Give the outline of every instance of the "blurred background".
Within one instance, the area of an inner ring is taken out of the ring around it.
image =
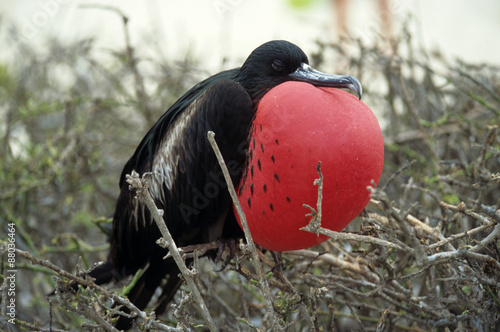
[[[107,257],[107,235],[118,192],[118,181],[122,168],[146,132],[176,99],[199,81],[219,71],[240,66],[252,50],[270,39],[286,39],[299,45],[307,54],[312,65],[323,72],[354,75],[363,83],[363,101],[376,113],[384,133],[385,161],[377,202],[348,227],[348,231],[418,248],[415,252],[391,250],[370,244],[348,241],[336,243],[329,241],[313,250],[334,259],[318,261],[312,252],[283,256],[284,271],[297,294],[272,277],[275,309],[293,331],[326,330],[428,331],[433,329],[500,331],[500,262],[498,235],[500,192],[498,182],[500,166],[500,0],[423,0],[401,1],[377,0],[289,0],[89,1],[43,0],[39,1],[0,1],[0,249],[4,249],[8,223],[16,223],[16,247],[74,274]],[[105,302],[92,292],[68,299],[47,296],[64,277],[43,265],[17,256],[17,326],[7,323],[0,314],[0,330],[17,330],[19,326],[35,331],[76,330],[99,330],[99,324],[78,309],[90,302],[97,309]],[[265,329],[263,301],[253,284],[238,270],[215,274],[216,266],[202,263],[199,268],[204,296],[222,331]],[[190,305],[183,307],[187,324],[198,327],[204,321]],[[474,248],[474,255],[465,259],[456,253],[463,248]],[[0,282],[5,280],[5,255],[1,252]],[[180,318],[168,313],[161,319],[174,325]],[[355,262],[365,274],[343,268]],[[452,209],[463,201],[468,210]],[[449,253],[445,260],[435,258],[438,253]]]
[[[1,38],[2,44],[6,46],[14,36],[9,33],[10,28],[16,27],[18,37],[43,51],[47,47],[46,38],[58,38],[64,44],[87,38],[93,39],[98,52],[105,56],[109,50],[124,46],[123,29],[120,18],[101,7],[108,6],[116,8],[129,18],[131,40],[140,56],[163,56],[169,59],[183,59],[187,53],[203,61],[203,68],[210,71],[219,70],[222,58],[230,61],[230,66],[236,66],[257,46],[271,39],[285,39],[300,45],[308,54],[314,49],[315,41],[334,42],[343,34],[366,41],[372,41],[381,35],[385,37],[401,35],[403,24],[408,18],[412,20],[408,27],[414,37],[414,43],[420,47],[431,50],[438,50],[448,57],[457,57],[467,61],[499,63],[500,42],[496,36],[500,28],[500,2],[492,0],[445,0],[441,1],[423,0],[400,1],[382,0],[280,0],[276,1],[254,0],[202,0],[176,1],[154,0],[139,2],[130,0],[120,1],[85,1],[42,0],[38,1],[1,1],[0,12],[3,28]],[[14,60],[17,55],[7,48],[2,46],[1,59]]]

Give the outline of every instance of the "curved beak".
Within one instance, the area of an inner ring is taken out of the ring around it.
[[[356,78],[352,76],[342,75],[333,75],[324,73],[317,70],[305,63],[301,63],[303,64],[294,72],[289,75],[291,77],[296,80],[306,82],[311,84],[315,86],[323,87],[344,88],[354,91],[358,96],[361,100],[362,92],[362,87],[360,83]]]

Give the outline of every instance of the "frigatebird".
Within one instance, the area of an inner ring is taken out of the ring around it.
[[[232,204],[216,157],[207,139],[207,131],[216,132],[216,141],[229,168],[233,183],[238,183],[244,171],[249,150],[249,131],[260,100],[271,88],[288,81],[303,81],[321,87],[346,88],[355,91],[361,99],[362,89],[357,79],[351,76],[331,75],[320,72],[309,66],[307,55],[297,46],[284,40],[275,40],[266,43],[254,50],[240,68],[224,71],[208,78],[194,86],[171,106],[148,132],[124,167],[119,181],[120,193],[116,206],[110,238],[110,249],[107,262],[95,268],[90,274],[98,284],[121,279],[143,268],[141,277],[128,295],[130,300],[141,310],[147,306],[153,294],[166,278],[161,296],[155,310],[160,315],[180,285],[179,271],[172,259],[163,260],[167,252],[155,243],[161,235],[147,208],[136,199],[125,180],[125,176],[134,170],[148,179],[150,190],[158,208],[163,209],[167,226],[178,246],[206,243],[217,240],[241,237],[242,233],[233,214]],[[120,317],[117,328],[129,328],[131,321]]]

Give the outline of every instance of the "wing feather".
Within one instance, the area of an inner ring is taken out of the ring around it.
[[[222,236],[222,229],[218,222],[224,219],[231,206],[231,201],[224,182],[220,180],[222,176],[219,165],[206,137],[208,130],[216,132],[216,140],[225,159],[237,165],[237,171],[233,175],[233,182],[239,181],[246,159],[246,150],[242,150],[240,145],[247,140],[249,127],[254,113],[252,101],[244,88],[235,81],[225,79],[214,83],[179,113],[158,142],[153,158],[138,170],[139,174],[149,176],[150,190],[158,208],[163,209],[167,226],[179,246],[212,241]],[[155,244],[160,235],[159,231],[154,223],[148,210],[134,198],[126,183],[123,183],[114,218],[111,245],[111,256],[118,271],[129,273],[149,262],[156,261],[161,262],[165,252]],[[146,151],[152,149],[140,146],[138,150]]]

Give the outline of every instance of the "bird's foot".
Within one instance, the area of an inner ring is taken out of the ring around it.
[[[231,238],[227,238],[229,239],[219,239],[217,242],[219,243],[219,247],[215,260],[216,263],[222,261],[222,263],[221,267],[217,272],[223,271],[229,264],[230,262],[235,256],[238,246],[239,239]],[[228,251],[227,255],[223,261],[223,256],[226,251]]]

